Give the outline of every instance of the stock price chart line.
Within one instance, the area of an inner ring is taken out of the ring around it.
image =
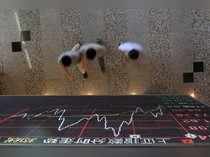
[[[166,97],[161,96],[157,97],[145,97],[137,102],[133,103],[114,104],[104,103],[101,106],[96,103],[79,104],[75,103],[61,102],[57,104],[48,104],[42,105],[42,101],[37,105],[10,105],[13,107],[1,108],[3,112],[0,115],[0,144],[66,144],[70,145],[85,144],[100,144],[111,145],[115,144],[126,145],[133,145],[178,144],[208,144],[210,141],[210,132],[209,128],[210,124],[210,110],[208,106],[193,100],[187,97]],[[157,102],[149,102],[155,98]]]

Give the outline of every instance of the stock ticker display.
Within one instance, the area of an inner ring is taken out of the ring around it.
[[[5,97],[0,98],[0,145],[65,145],[69,146],[74,145],[121,145],[125,146],[166,145],[174,144],[181,145],[210,144],[210,107],[197,101],[190,97],[186,96],[148,96],[114,97],[84,97]]]

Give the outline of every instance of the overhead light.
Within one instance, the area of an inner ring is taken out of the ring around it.
[[[46,96],[50,96],[54,95],[53,92],[49,91],[47,91],[43,94]]]
[[[88,92],[88,93],[86,94],[90,96],[94,94],[92,92]]]
[[[196,98],[195,93],[193,92],[189,95],[193,98]]]
[[[130,95],[137,95],[137,93],[135,92],[131,92]]]
[[[45,96],[49,96],[51,94],[49,93],[44,93]]]

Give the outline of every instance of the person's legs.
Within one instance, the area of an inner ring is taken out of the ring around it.
[[[86,79],[88,78],[88,73],[86,71],[83,75],[83,78]]]
[[[106,71],[105,62],[104,57],[99,57],[98,60],[99,65],[102,72],[103,73],[107,72]]]
[[[62,65],[61,66],[64,71],[67,78],[68,79],[71,81],[73,80],[73,77],[69,71],[68,71],[67,67],[66,67]]]
[[[77,66],[79,70],[82,74],[84,79],[87,79],[88,78],[88,74],[86,70],[87,64],[86,66],[87,62],[86,64],[86,59],[82,54],[81,59],[81,60],[79,64],[77,64]]]
[[[88,73],[87,72],[80,63],[77,65],[77,66],[79,70],[83,76],[84,79],[87,79],[88,77]]]

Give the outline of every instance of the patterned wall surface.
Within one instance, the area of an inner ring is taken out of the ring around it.
[[[1,9],[0,12],[0,71],[1,77],[0,82],[1,94],[6,95],[84,95],[88,94],[105,95],[125,95],[133,93],[140,94],[189,94],[194,91],[196,96],[201,100],[210,104],[210,10],[174,9],[152,9],[124,9],[82,10],[72,9],[58,10],[54,9],[32,10],[17,10]],[[76,68],[69,69],[74,75],[74,80],[70,81],[66,78],[63,71],[57,63],[57,56],[64,51],[68,50],[79,41],[82,42],[92,42],[98,38],[104,40],[108,49],[105,59],[106,65],[106,74],[101,73],[97,61],[88,62],[88,68],[89,78],[84,80]],[[142,63],[130,61],[116,51],[117,45],[122,41],[131,40],[143,43],[145,49]],[[15,12],[18,16],[18,20],[22,31],[30,31],[32,40],[25,42],[22,49],[27,49],[32,61],[32,69],[29,69],[26,61],[24,52],[12,52],[11,43],[21,41],[21,34],[18,28],[17,19]],[[204,72],[199,72],[193,73],[193,62],[204,62]],[[194,82],[188,83],[183,82],[183,73],[189,73],[194,74]]]

